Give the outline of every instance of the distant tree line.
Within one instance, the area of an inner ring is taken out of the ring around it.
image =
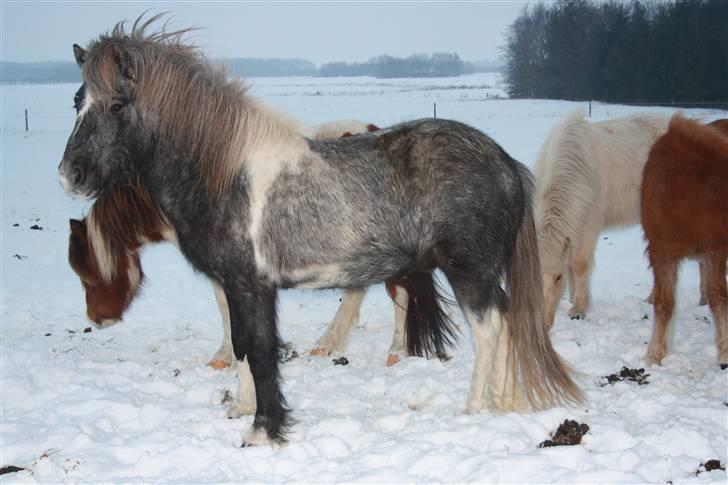
[[[431,55],[421,54],[412,55],[406,58],[400,58],[384,55],[372,58],[362,63],[352,63],[336,62],[323,64],[318,70],[317,75],[326,77],[335,76],[373,76],[379,78],[424,77],[440,77],[459,76],[463,74],[475,72],[475,68],[473,64],[462,61],[456,53],[435,53]]]
[[[398,58],[384,55],[373,58],[363,63],[347,63],[341,62],[327,63],[317,68],[313,62],[302,59],[279,59],[245,58],[218,59],[214,61],[224,64],[229,75],[241,77],[315,76],[372,76],[380,78],[456,76],[474,72],[488,72],[501,69],[499,64],[493,62],[483,61],[472,63],[462,61],[457,54],[445,53],[437,53],[430,55],[421,54],[403,58]],[[33,83],[80,82],[80,73],[77,65],[72,62],[17,63],[13,62],[0,62],[0,83]]]
[[[540,3],[530,8],[526,7],[509,28],[504,49],[505,77],[511,97],[530,97],[583,100],[592,99],[613,102],[685,103],[726,101],[728,97],[728,0],[701,0],[609,2],[589,2],[585,0],[562,0],[546,5]]]
[[[6,83],[10,82],[21,83],[61,83],[80,82],[80,71],[76,62],[44,62],[32,63],[0,62],[0,82]]]

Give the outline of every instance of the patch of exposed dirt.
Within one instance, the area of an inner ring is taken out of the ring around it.
[[[299,354],[291,342],[286,342],[281,345],[279,352],[279,363],[286,363],[291,361],[299,357]]]
[[[559,446],[572,446],[580,444],[582,438],[589,430],[589,426],[586,424],[575,422],[577,421],[567,419],[557,428],[556,432],[551,433],[551,439],[545,440],[537,446],[541,448]]]
[[[645,368],[635,369],[631,369],[623,366],[619,373],[615,373],[603,377],[608,381],[601,386],[603,387],[609,384],[615,384],[616,382],[627,381],[635,382],[639,385],[645,385],[649,383],[647,379],[651,374],[645,374]]]
[[[221,405],[225,405],[229,404],[233,402],[233,397],[231,391],[228,389],[224,389],[222,393],[221,400]]]

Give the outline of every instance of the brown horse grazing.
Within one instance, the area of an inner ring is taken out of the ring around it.
[[[728,253],[728,198],[724,195],[728,182],[728,135],[728,121],[723,120],[707,126],[677,114],[671,119],[668,132],[655,143],[645,166],[641,190],[641,218],[648,246],[647,251],[654,275],[654,299],[655,319],[652,338],[648,347],[647,362],[659,365],[667,352],[666,333],[674,307],[674,291],[679,261],[689,257],[699,257],[706,265],[707,298],[715,321],[719,363],[722,369],[728,368],[728,326],[726,277],[726,260]]]

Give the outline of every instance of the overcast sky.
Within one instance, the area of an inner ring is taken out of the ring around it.
[[[148,8],[151,12],[172,11],[174,15],[171,26],[181,28],[195,25],[204,29],[191,35],[191,39],[213,57],[298,57],[308,59],[318,64],[329,61],[363,61],[379,54],[405,56],[415,53],[456,52],[465,60],[496,59],[500,54],[499,47],[503,45],[503,34],[526,2],[520,1],[445,2],[279,2],[154,2],[119,1],[113,2],[17,2],[2,0],[2,61],[22,61],[73,60],[71,47],[74,42],[84,45],[122,19],[132,20]]]

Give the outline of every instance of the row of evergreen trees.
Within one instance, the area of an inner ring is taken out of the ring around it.
[[[540,4],[525,8],[508,30],[504,49],[505,75],[511,97],[521,97],[661,103],[719,102],[728,100],[728,0],[714,0],[642,1],[597,3],[584,0],[563,0],[548,5]]]

